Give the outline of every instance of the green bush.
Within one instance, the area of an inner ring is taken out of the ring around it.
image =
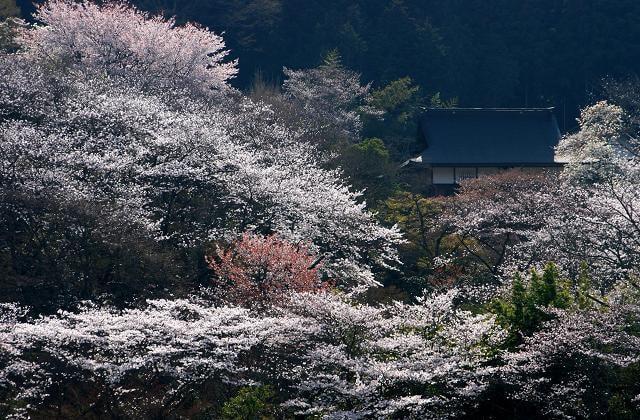
[[[274,407],[271,402],[276,394],[271,386],[260,386],[258,387],[247,387],[241,388],[236,396],[228,400],[221,409],[221,419],[228,420],[264,420],[275,419],[274,412]]]
[[[494,300],[490,305],[490,310],[497,315],[499,322],[512,333],[508,344],[515,345],[521,341],[522,335],[529,335],[538,330],[543,322],[550,319],[550,315],[543,308],[556,308],[565,309],[574,304],[575,300],[571,292],[568,281],[561,278],[560,274],[555,264],[550,263],[545,266],[541,276],[536,270],[532,270],[526,284],[520,275],[516,275],[512,283],[510,294],[505,297]]]

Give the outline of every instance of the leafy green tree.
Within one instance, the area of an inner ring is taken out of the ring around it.
[[[369,104],[382,112],[382,117],[368,118],[365,125],[365,133],[381,137],[390,150],[394,160],[402,160],[419,151],[425,146],[417,143],[417,122],[418,116],[422,109],[423,100],[420,87],[416,85],[410,77],[404,77],[393,81],[383,87],[372,92]]]
[[[592,287],[590,277],[588,271],[588,266],[586,262],[582,262],[581,264],[579,273],[577,281],[577,294],[576,301],[580,309],[591,309],[595,303],[594,299],[590,295]]]
[[[441,200],[427,197],[423,195],[407,191],[398,191],[379,206],[379,216],[386,224],[397,225],[404,235],[405,243],[399,245],[399,253],[403,266],[402,272],[390,272],[385,285],[394,284],[400,287],[410,294],[416,296],[421,294],[425,288],[448,288],[462,280],[468,275],[464,263],[457,260],[444,264],[434,264],[438,257],[454,254],[459,247],[459,242],[454,236],[448,225],[442,223],[442,215],[444,208],[444,204]]]
[[[397,224],[404,234],[408,242],[407,247],[420,249],[419,254],[430,260],[441,254],[441,242],[445,233],[437,234],[438,224],[438,217],[443,208],[438,201],[413,193],[401,191],[386,200],[380,208],[380,214],[384,221],[391,224]],[[428,264],[425,259],[424,265]]]
[[[395,188],[395,183],[394,179],[395,169],[393,163],[391,162],[389,152],[382,140],[375,138],[368,138],[357,144],[346,147],[339,158],[339,164],[355,188],[365,190],[365,198],[369,207],[375,207],[391,195]]]
[[[545,312],[545,308],[554,308],[565,309],[571,307],[575,301],[566,280],[562,278],[556,264],[548,263],[541,274],[535,270],[531,271],[527,285],[519,274],[515,276],[511,285],[510,293],[507,297],[494,300],[490,305],[490,310],[496,314],[500,322],[511,331],[510,344],[515,345],[520,343],[523,335],[527,337],[539,329],[543,323],[551,318],[549,314]]]
[[[525,314],[525,306],[527,306],[527,292],[526,288],[523,283],[521,277],[518,273],[514,279],[512,286],[512,319],[519,320],[524,320]],[[529,309],[527,307],[527,312]]]
[[[257,387],[245,387],[240,389],[237,395],[226,402],[222,408],[221,415],[221,420],[268,420],[275,419],[274,412],[274,407],[272,403],[275,393],[271,386],[259,386]]]
[[[544,291],[543,298],[545,302],[555,302],[558,295],[558,288],[556,283],[559,275],[556,265],[549,263],[543,273],[542,279],[544,286]]]
[[[431,96],[430,101],[430,106],[433,108],[454,108],[458,106],[458,98],[456,97],[448,99],[443,99],[440,92],[437,92]]]
[[[334,48],[329,51],[323,56],[321,68],[322,67],[338,69],[343,67],[342,57],[339,50],[336,48]]]

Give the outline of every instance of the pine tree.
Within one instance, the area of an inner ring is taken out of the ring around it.
[[[522,325],[524,320],[525,308],[527,297],[526,295],[527,293],[526,289],[522,281],[520,274],[516,274],[515,278],[512,285],[512,302],[513,308],[512,313],[512,317],[518,324]]]
[[[540,298],[541,303],[546,306],[547,306],[555,302],[557,295],[557,284],[559,277],[558,268],[552,263],[548,263],[545,267],[543,273],[542,280],[543,286],[544,284],[542,295]]]
[[[591,280],[589,275],[587,262],[583,261],[580,266],[580,269],[577,281],[577,304],[580,309],[590,309],[594,304],[593,300],[588,297],[591,289]]]
[[[342,62],[342,57],[338,49],[334,48],[325,54],[323,58],[323,63],[321,67],[331,68],[338,69],[343,67]]]
[[[14,0],[0,0],[0,52],[7,51],[11,52],[15,50],[17,46],[14,40],[17,32],[16,30],[23,22],[19,19],[20,11]]]

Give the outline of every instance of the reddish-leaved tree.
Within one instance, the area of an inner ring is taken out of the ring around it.
[[[295,245],[275,235],[263,236],[247,233],[224,249],[218,248],[214,256],[208,259],[209,265],[215,275],[214,283],[225,300],[232,303],[251,307],[281,303],[289,292],[312,292],[326,289],[327,283],[320,280],[318,259],[310,251],[306,245]]]

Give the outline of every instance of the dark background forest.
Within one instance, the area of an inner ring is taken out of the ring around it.
[[[134,0],[141,9],[177,16],[179,22],[196,21],[218,32],[224,31],[227,43],[240,62],[241,73],[235,82],[237,87],[248,88],[258,71],[265,79],[277,82],[282,79],[282,67],[307,68],[317,66],[328,51],[338,49],[345,65],[361,73],[364,81],[373,81],[376,88],[408,75],[428,94],[439,92],[446,98],[457,98],[461,107],[556,107],[561,131],[573,129],[578,110],[598,96],[598,87],[604,77],[619,78],[638,73],[640,63],[640,1],[629,0],[354,0]],[[30,0],[20,0],[19,4],[25,16],[33,10]]]

